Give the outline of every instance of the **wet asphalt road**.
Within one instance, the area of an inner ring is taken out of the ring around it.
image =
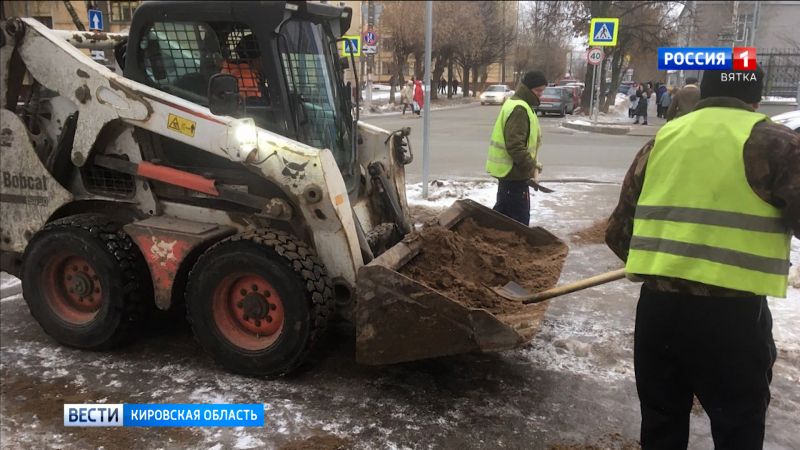
[[[540,150],[540,160],[544,165],[543,178],[549,180],[569,178],[582,178],[607,181],[620,181],[636,153],[650,138],[639,136],[618,136],[588,133],[559,127],[564,118],[548,116],[539,118],[542,129],[542,146]],[[477,105],[431,112],[430,179],[441,178],[484,176],[485,159],[490,135],[500,107],[496,105]],[[409,182],[415,183],[421,181],[423,119],[406,116],[391,115],[386,117],[377,116],[367,117],[364,121],[389,130],[395,130],[407,126],[412,128],[411,142],[415,158],[407,170]]]

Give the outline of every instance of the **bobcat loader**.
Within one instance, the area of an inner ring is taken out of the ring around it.
[[[386,364],[465,352],[510,349],[529,340],[536,325],[524,316],[500,319],[481,309],[469,309],[397,272],[421,249],[400,242],[412,229],[406,201],[404,167],[412,158],[407,129],[391,133],[360,121],[344,81],[344,69],[353,62],[339,56],[343,32],[350,28],[351,9],[321,3],[170,1],[142,3],[135,12],[128,35],[51,30],[32,18],[11,18],[0,22],[0,172],[0,246],[3,270],[21,277],[24,297],[34,318],[48,335],[64,345],[91,350],[109,349],[132,337],[156,309],[184,311],[201,346],[228,370],[249,375],[285,374],[301,365],[335,312],[355,324],[358,363]],[[477,204],[459,201],[441,217],[442,224],[452,228],[469,216],[491,227],[516,231],[528,244],[558,240],[544,230],[524,227]],[[114,71],[92,60],[85,52],[94,48],[112,56]]]

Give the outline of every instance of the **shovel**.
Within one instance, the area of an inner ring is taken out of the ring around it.
[[[554,191],[555,190],[546,187],[538,183],[532,179],[528,179],[528,185],[533,188],[534,188],[535,191],[540,191],[544,193],[553,193]]]
[[[536,293],[531,294],[526,289],[515,282],[511,281],[502,286],[491,287],[491,290],[500,296],[510,300],[520,301],[524,304],[531,304],[535,303],[574,292],[625,278],[625,269],[623,268],[560,286]]]

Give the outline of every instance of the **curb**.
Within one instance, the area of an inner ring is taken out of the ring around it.
[[[628,135],[631,129],[628,127],[593,125],[586,125],[573,123],[566,121],[561,123],[561,127],[583,131],[615,135]]]
[[[389,117],[397,115],[402,115],[402,111],[392,111],[394,112],[382,113],[372,113],[364,114],[363,111],[360,115],[361,118],[366,119],[385,117]],[[462,104],[432,109],[432,112],[454,109],[464,108],[471,106],[480,106],[480,102],[472,102],[470,103]]]

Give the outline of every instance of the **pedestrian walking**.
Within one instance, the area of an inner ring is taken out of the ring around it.
[[[636,108],[638,104],[638,95],[637,97],[638,84],[634,84],[630,86],[627,94],[629,98],[630,102],[629,111],[629,118],[633,118],[635,115]]]
[[[459,82],[458,80],[454,78],[452,82],[453,90],[453,94],[456,95],[457,95]]]
[[[663,118],[666,116],[666,112],[671,103],[672,94],[669,90],[665,90],[661,95],[660,99],[658,100],[659,104],[658,117]]]
[[[635,120],[634,124],[639,124],[640,116],[643,120],[642,125],[647,125],[647,115],[649,91],[645,85],[641,87],[636,93],[637,99],[637,103],[635,111]]]
[[[513,96],[504,102],[494,125],[487,156],[486,169],[489,174],[498,179],[497,201],[493,209],[528,226],[530,221],[530,208],[529,179],[538,182],[541,166],[537,161],[538,150],[541,143],[541,130],[534,108],[539,105],[539,99],[547,84],[546,78],[541,71],[531,71],[526,73]]]
[[[407,107],[412,109],[412,114],[414,111],[413,104],[413,81],[409,80],[403,87],[401,90],[401,102],[403,105],[403,109],[402,114],[405,115]]]
[[[414,80],[413,102],[414,106],[414,112],[418,115],[416,116],[421,116],[421,110],[423,106],[424,102],[424,90],[422,84],[420,80]]]
[[[700,98],[701,92],[697,85],[698,78],[690,77],[686,79],[687,84],[683,88],[679,90],[677,94],[672,97],[671,103],[666,114],[667,121],[680,117],[694,110]]]
[[[701,99],[692,113],[666,123],[638,153],[624,180],[619,202],[609,221],[605,242],[626,264],[626,273],[644,281],[637,306],[634,339],[635,378],[641,407],[641,445],[643,449],[687,449],[693,396],[697,397],[710,420],[712,437],[716,449],[762,449],[770,384],[776,349],[772,335],[772,320],[765,296],[786,297],[791,234],[800,235],[800,134],[769,121],[766,115],[754,112],[761,99],[764,74],[759,67],[755,72],[755,82],[746,77],[722,79],[727,72],[705,70],[699,92]]]
[[[439,89],[439,93],[443,95],[446,93],[446,89],[447,83],[443,76],[442,78],[441,76],[438,86]]]
[[[662,99],[664,94],[668,93],[668,88],[663,83],[659,83],[656,89],[656,93],[657,117],[662,118],[664,117],[666,111],[664,108],[662,111]]]

